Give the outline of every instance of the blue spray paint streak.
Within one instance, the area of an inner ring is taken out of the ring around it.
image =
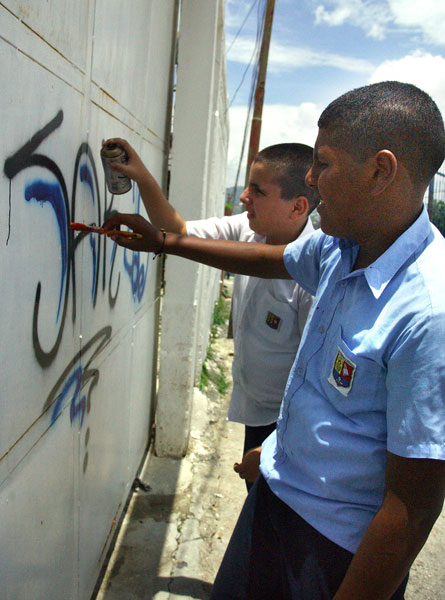
[[[80,396],[80,389],[83,373],[83,369],[79,365],[67,380],[61,392],[57,398],[51,415],[51,425],[54,423],[60,414],[67,399],[70,394],[70,390],[74,387],[72,394],[70,410],[70,416],[71,424],[78,417],[80,420],[80,427],[82,427],[84,417],[86,409],[86,399],[84,395],[81,399]]]
[[[132,262],[130,263],[127,259],[127,251],[125,248],[124,255],[124,267],[130,279],[133,298],[133,301],[140,302],[144,294],[148,271],[148,258],[145,265],[141,264],[140,253],[138,252],[132,252]],[[140,214],[140,207],[141,197],[137,186],[133,186],[132,199],[133,202],[136,206],[136,212]]]
[[[68,221],[65,204],[61,188],[58,183],[52,183],[38,179],[27,185],[25,189],[25,199],[28,201],[35,200],[40,203],[49,202],[55,213],[59,229],[59,234],[61,246],[62,269],[62,273],[56,321],[58,321],[62,302],[63,292],[67,269],[68,258],[67,237],[67,223]]]
[[[80,174],[79,172],[81,182],[86,184],[90,188],[93,205],[95,204],[94,184],[93,179],[92,173],[87,164],[84,164],[80,166]]]
[[[91,292],[92,300],[94,300],[97,285],[98,281],[97,266],[97,251],[96,242],[97,236],[89,234],[89,241],[92,253],[92,287]],[[81,182],[88,186],[91,195],[93,206],[95,205],[95,198],[93,177],[91,171],[87,165],[88,164],[82,164],[79,170],[79,174]]]
[[[130,279],[133,298],[134,301],[140,302],[144,294],[148,270],[146,265],[141,264],[140,256],[140,252],[132,252],[132,262],[130,263],[127,259],[127,251],[125,248],[124,257],[124,267]]]

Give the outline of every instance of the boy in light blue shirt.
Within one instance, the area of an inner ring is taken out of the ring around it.
[[[262,444],[261,473],[247,498],[214,584],[211,600],[249,599],[336,600],[403,600],[409,569],[442,509],[445,484],[445,292],[443,281],[445,240],[430,223],[423,204],[424,191],[445,157],[445,134],[441,113],[429,96],[411,84],[384,82],[353,90],[331,103],[320,117],[313,164],[305,180],[319,195],[321,231],[283,247],[261,248],[251,244],[190,239],[170,233],[165,238],[138,215],[116,215],[107,224],[107,228],[124,223],[143,235],[143,240],[129,241],[116,235],[116,242],[134,250],[159,250],[236,272],[265,277],[291,277],[316,297],[287,384],[276,431]]]
[[[430,223],[425,207],[415,223],[395,241],[390,248],[367,268],[353,269],[359,248],[356,244],[326,236],[320,232],[301,244],[290,244],[284,252],[284,262],[291,275],[306,289],[317,292],[311,317],[290,375],[281,409],[276,439],[271,436],[263,445],[261,470],[272,491],[309,523],[334,542],[355,553],[365,532],[383,502],[385,481],[381,476],[385,469],[387,452],[409,458],[444,459],[444,416],[443,344],[445,340],[445,286],[440,276],[445,250],[445,239]],[[312,269],[316,256],[318,269]]]

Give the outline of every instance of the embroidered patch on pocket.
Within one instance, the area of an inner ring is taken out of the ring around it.
[[[269,311],[266,317],[266,323],[271,329],[278,330],[280,326],[281,322],[281,318]]]
[[[356,369],[356,365],[344,355],[344,354],[339,347],[334,362],[334,364],[329,377],[328,380],[337,390],[345,396],[347,396],[351,389]]]

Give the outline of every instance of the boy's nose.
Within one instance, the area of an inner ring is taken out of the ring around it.
[[[240,201],[245,204],[246,203],[247,203],[249,199],[248,194],[248,188],[245,188],[241,194],[240,197]]]
[[[308,187],[315,188],[316,186],[313,176],[313,170],[314,169],[310,168],[305,177],[305,182]]]

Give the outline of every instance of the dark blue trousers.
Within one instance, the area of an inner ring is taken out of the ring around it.
[[[331,600],[341,583],[354,555],[337,545],[319,533],[272,493],[264,478],[260,475],[250,491],[240,515],[214,583],[210,600]],[[407,577],[391,600],[403,600],[408,578]]]

